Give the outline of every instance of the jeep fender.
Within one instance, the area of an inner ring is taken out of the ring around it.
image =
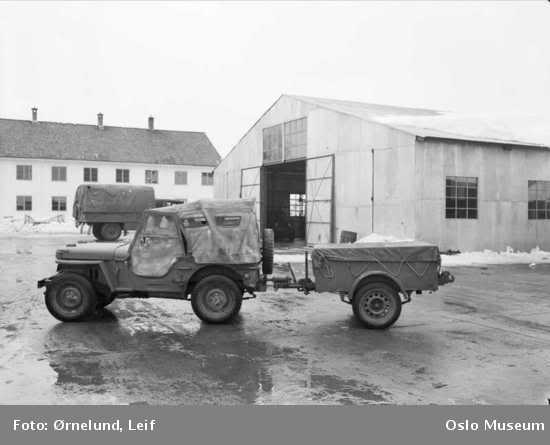
[[[403,304],[409,302],[411,298],[409,294],[405,289],[401,282],[396,278],[392,276],[386,272],[380,271],[370,271],[362,274],[357,277],[352,286],[348,294],[351,302],[354,294],[360,285],[364,282],[369,282],[384,281],[392,283],[403,295],[404,300],[402,302]]]
[[[57,265],[79,266],[82,270],[86,270],[90,267],[97,266],[100,270],[108,286],[110,291],[113,292],[116,290],[112,278],[111,274],[109,270],[104,261],[100,261],[96,260],[92,261],[84,260],[57,260]],[[63,271],[59,270],[58,274]]]

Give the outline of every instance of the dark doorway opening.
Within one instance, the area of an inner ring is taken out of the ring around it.
[[[306,199],[306,160],[265,166],[265,223],[265,227],[273,228],[275,233],[275,241],[280,242],[292,242],[305,239]]]

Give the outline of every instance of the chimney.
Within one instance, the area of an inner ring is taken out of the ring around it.
[[[148,121],[148,129],[150,130],[154,130],[154,118],[153,116],[149,116]]]
[[[37,113],[38,109],[35,107],[33,107],[32,110],[32,122],[37,122]]]
[[[102,113],[98,113],[97,116],[97,125],[98,129],[102,130],[104,128],[103,121],[103,115]]]

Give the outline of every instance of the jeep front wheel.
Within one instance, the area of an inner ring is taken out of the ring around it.
[[[202,320],[208,323],[224,323],[237,315],[241,308],[243,292],[233,280],[223,275],[211,275],[199,281],[193,290],[191,296],[191,302],[194,313]]]
[[[68,322],[75,321],[79,321],[90,315],[95,309],[97,305],[97,298],[94,290],[91,284],[87,279],[80,275],[72,273],[63,273],[57,277],[51,285],[47,288],[45,296],[45,303],[48,310],[53,316],[59,320]]]

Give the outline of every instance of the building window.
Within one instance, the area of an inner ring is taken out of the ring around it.
[[[295,120],[284,123],[284,140],[285,160],[288,159],[304,158],[307,154],[307,117]]]
[[[280,124],[275,126],[263,129],[263,158],[264,162],[282,161],[282,125]]]
[[[201,178],[202,180],[202,185],[213,185],[214,181],[214,173],[212,172],[202,172]]]
[[[129,183],[129,169],[116,169],[116,182],[119,183]]]
[[[66,197],[62,196],[53,196],[52,199],[52,211],[66,211],[66,206],[67,202],[66,201]]]
[[[16,168],[16,179],[19,180],[32,180],[32,166],[30,165],[17,165]]]
[[[51,172],[52,170],[52,181],[66,181],[67,177],[66,171],[66,167],[53,166]]]
[[[145,170],[145,183],[148,184],[158,184],[158,170]]]
[[[467,219],[477,219],[478,209],[478,178],[472,177],[446,177],[446,218]]]
[[[84,175],[84,182],[97,182],[98,180],[98,169],[96,168],[85,168],[83,169]]]
[[[32,196],[17,196],[16,199],[16,210],[19,211],[28,211],[32,210]]]
[[[174,177],[175,185],[186,185],[188,180],[187,175],[187,171],[176,171]]]
[[[528,219],[550,219],[550,181],[542,181],[528,180]]]
[[[305,217],[306,199],[306,194],[289,194],[289,215],[292,217]]]

